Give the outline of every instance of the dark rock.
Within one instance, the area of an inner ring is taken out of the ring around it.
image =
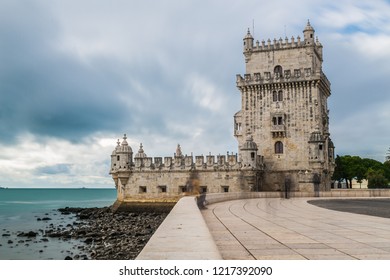
[[[76,254],[72,259],[97,259],[106,260],[110,259],[114,260],[133,259],[138,255],[154,232],[165,218],[167,214],[140,212],[135,213],[131,212],[122,212],[112,213],[111,207],[95,208],[77,208],[67,207],[57,210],[63,215],[74,214],[76,220],[66,224],[66,227],[62,225],[57,227],[51,226],[51,229],[46,229],[44,237],[59,238],[66,240],[70,240],[78,239],[86,245],[75,245],[77,252],[84,252],[87,254]],[[72,256],[73,252],[68,252],[68,256]]]
[[[73,260],[73,258],[69,256],[66,256],[64,260]]]
[[[35,237],[39,234],[36,232],[30,231],[28,232],[22,232],[17,235],[19,237]]]
[[[9,244],[13,244],[13,241],[12,240],[8,240],[7,243]]]
[[[12,236],[8,233],[6,233],[1,235],[4,237],[7,237]]]
[[[46,221],[53,220],[49,217],[46,217],[42,218],[42,221]]]
[[[94,240],[93,238],[89,237],[87,238],[83,241],[87,244],[91,244]]]
[[[58,237],[57,238],[62,236],[62,233],[58,232],[52,232],[45,234],[49,237],[53,237],[52,238]]]

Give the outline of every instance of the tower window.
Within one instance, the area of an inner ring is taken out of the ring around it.
[[[158,192],[161,193],[166,193],[167,191],[167,187],[165,186],[158,186]]]
[[[273,100],[274,102],[283,101],[283,91],[281,90],[277,91],[279,92],[275,91],[273,93]]]
[[[120,156],[118,154],[117,159],[118,162],[120,160]]]
[[[279,141],[275,143],[275,153],[278,154],[283,154],[283,143],[280,141]]]
[[[283,125],[283,117],[281,116],[276,116],[278,117],[273,117],[272,121],[273,125]]]
[[[278,66],[275,66],[274,71],[275,76],[278,77],[282,77],[283,73],[283,70],[281,66],[280,65],[276,65]]]
[[[139,193],[146,193],[147,191],[147,187],[145,186],[140,186],[139,189]]]
[[[253,152],[251,152],[251,159],[254,160],[255,158],[255,153]]]

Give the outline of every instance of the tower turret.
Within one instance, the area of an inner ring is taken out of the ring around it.
[[[243,40],[244,42],[243,44],[244,52],[248,51],[252,51],[253,47],[253,44],[254,40],[250,32],[249,27],[246,35]]]
[[[315,40],[314,34],[315,32],[314,28],[310,25],[310,21],[308,20],[307,24],[304,30],[303,29],[304,39],[304,44],[307,45],[313,45]]]
[[[309,153],[310,161],[313,162],[324,162],[325,150],[325,140],[318,127],[317,127],[315,131],[311,133],[309,141]]]
[[[133,156],[132,148],[128,145],[127,138],[126,134],[124,134],[122,143],[121,144],[121,145],[118,144],[117,148],[116,149],[117,161],[117,165],[119,168],[120,169],[128,169],[132,163],[132,154]],[[119,139],[118,142],[119,143]]]
[[[115,149],[113,151],[111,155],[111,165],[110,174],[115,172],[119,166],[118,165],[118,159],[117,150],[119,150],[120,146],[120,141],[118,138],[117,143],[117,145]]]
[[[246,61],[248,61],[249,60],[252,53],[253,47],[254,38],[252,36],[250,32],[249,27],[246,35],[243,40],[243,52],[245,56]]]
[[[253,140],[253,139],[252,135],[248,135],[246,139],[246,142],[240,147],[241,161],[242,167],[245,169],[253,169],[257,167],[257,151],[258,149],[256,144]]]

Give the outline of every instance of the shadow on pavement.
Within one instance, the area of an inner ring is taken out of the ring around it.
[[[335,199],[315,200],[311,200],[307,202],[313,205],[331,210],[361,214],[380,217],[386,218],[390,218],[390,198],[382,198],[378,199]]]

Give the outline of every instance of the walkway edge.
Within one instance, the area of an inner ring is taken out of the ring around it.
[[[213,238],[199,209],[198,208],[194,197],[182,197],[177,203],[140,253],[136,259],[139,260],[221,260],[222,258],[220,254]]]

